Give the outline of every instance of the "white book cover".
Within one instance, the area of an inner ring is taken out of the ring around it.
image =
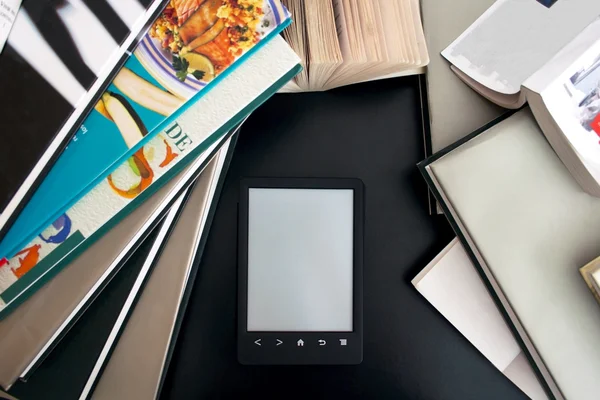
[[[464,336],[501,372],[533,400],[548,399],[527,359],[517,343],[472,263],[458,239],[454,239],[434,260],[414,278],[412,282],[416,289]]]

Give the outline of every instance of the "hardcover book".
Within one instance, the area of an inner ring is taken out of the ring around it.
[[[127,316],[112,327],[115,334],[106,341],[103,352],[97,360],[80,397],[84,398],[103,399],[159,398],[160,388],[166,374],[187,302],[200,261],[224,177],[221,166],[215,164],[208,168],[195,186],[183,211],[152,271],[147,278],[147,282],[134,304],[123,307],[121,313]],[[137,295],[132,292],[130,296]]]
[[[36,292],[20,307],[0,322],[0,334],[3,339],[0,343],[0,352],[8,357],[0,365],[0,386],[7,389],[19,378],[26,379],[34,372],[90,305],[145,238],[164,216],[179,194],[190,185],[205,169],[214,164],[226,170],[232,156],[236,135],[224,142],[217,154],[204,154],[166,184],[140,206],[84,251],[60,273]]]
[[[0,268],[0,318],[6,314],[8,305],[13,309],[29,294],[54,275],[83,249],[103,234],[108,228],[128,214],[196,157],[207,149],[206,140],[210,138],[210,146],[215,146],[217,141],[222,138],[251,112],[280,88],[299,71],[298,58],[280,36],[276,36],[259,51],[255,53],[186,111],[169,124],[163,132],[154,137],[139,150],[135,156],[122,163],[117,169],[102,180],[87,194],[31,241],[22,248]],[[177,143],[185,143],[183,147]]]
[[[584,400],[597,398],[600,388],[597,372],[600,368],[600,354],[595,350],[600,332],[600,315],[597,304],[579,273],[580,267],[599,253],[600,199],[586,194],[569,173],[546,140],[529,109],[523,109],[509,116],[499,119],[468,136],[460,142],[434,155],[419,165],[428,185],[440,203],[471,261],[475,266],[513,333],[551,398]]]
[[[234,72],[252,56],[279,34],[290,23],[290,15],[277,0],[172,0],[154,21],[136,48],[101,95],[93,110],[86,117],[73,138],[8,231],[0,244],[0,259],[13,257],[48,226],[58,221],[68,209],[97,185],[106,180],[115,191],[126,197],[134,196],[152,181],[152,168],[163,168],[177,159],[179,154],[192,150],[203,151],[219,138],[219,129],[230,130],[239,120],[229,123],[240,110],[227,102],[222,87],[226,78]],[[207,97],[212,100],[209,106],[198,105],[199,117],[207,121],[205,130],[196,138],[189,137],[173,121],[193,104],[206,103]],[[150,166],[143,147],[152,147],[165,155],[155,167]],[[236,87],[239,92],[244,92],[244,86],[253,86],[253,80],[247,78]],[[278,58],[285,58],[285,54],[271,54],[271,63],[279,63]],[[143,181],[132,184],[132,175],[144,176]],[[129,166],[117,168],[128,159]]]

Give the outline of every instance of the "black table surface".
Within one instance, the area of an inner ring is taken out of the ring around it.
[[[327,92],[277,95],[258,109],[243,127],[225,183],[161,397],[165,399],[212,398],[274,398],[463,399],[519,399],[527,397],[486,359],[414,289],[410,280],[455,237],[444,217],[428,215],[427,188],[415,165],[425,157],[418,83],[416,76],[355,85]],[[237,209],[239,180],[244,177],[357,177],[365,183],[364,300],[364,361],[358,366],[242,366],[236,361]],[[84,383],[85,370],[81,355],[89,341],[100,329],[85,329],[94,326],[85,316],[27,384],[18,384],[12,392],[24,399],[49,398],[72,398],[65,392]],[[106,290],[101,305],[109,307],[111,296],[123,299],[128,287],[116,277],[114,287]],[[123,279],[132,280],[133,274],[128,271]]]

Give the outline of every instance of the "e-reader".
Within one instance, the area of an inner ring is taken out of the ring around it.
[[[364,187],[359,179],[257,178],[243,180],[240,187],[238,257],[238,359],[241,364],[258,365],[359,364],[362,360],[363,311],[362,306],[364,205]]]

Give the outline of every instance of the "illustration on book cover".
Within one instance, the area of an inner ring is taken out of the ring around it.
[[[200,147],[208,139],[182,127],[173,116],[187,101],[212,83],[242,56],[290,17],[286,9],[276,0],[171,0],[151,26],[133,54],[118,73],[86,119],[57,163],[65,162],[96,142],[95,152],[119,153],[129,156],[102,181],[51,225],[8,259],[0,260],[0,310],[21,294],[31,283],[40,279],[55,265],[116,215],[121,212],[147,188],[169,172],[185,154]],[[157,127],[170,117],[169,122],[158,132]],[[100,133],[102,140],[90,139]]]

